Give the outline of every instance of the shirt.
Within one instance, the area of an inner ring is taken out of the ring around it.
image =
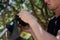
[[[60,16],[56,18],[57,17],[55,17],[49,21],[48,28],[47,27],[47,32],[55,36],[56,36],[58,31],[60,28]]]

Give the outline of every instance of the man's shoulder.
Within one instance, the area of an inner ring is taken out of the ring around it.
[[[54,16],[50,18],[49,23],[55,20],[55,16]]]

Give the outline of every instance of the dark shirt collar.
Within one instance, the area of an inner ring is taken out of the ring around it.
[[[53,19],[60,20],[60,16],[59,15],[56,19],[56,17]]]

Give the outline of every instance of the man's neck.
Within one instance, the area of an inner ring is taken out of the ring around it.
[[[60,16],[60,7],[58,8],[55,10],[54,10],[56,18],[59,16]]]

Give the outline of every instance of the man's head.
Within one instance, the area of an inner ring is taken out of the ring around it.
[[[47,5],[50,10],[54,10],[60,7],[60,0],[44,0],[45,3],[47,3]]]

